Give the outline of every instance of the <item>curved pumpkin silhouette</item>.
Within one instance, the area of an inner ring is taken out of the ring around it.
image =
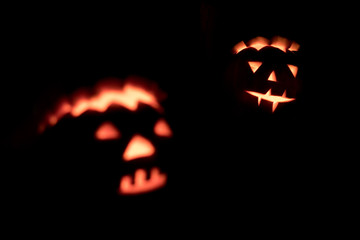
[[[78,152],[91,151],[99,149],[94,160],[95,169],[108,161],[108,173],[104,172],[103,175],[113,175],[109,177],[118,183],[116,189],[112,186],[104,186],[121,195],[133,195],[151,192],[164,187],[167,182],[167,173],[161,170],[161,165],[159,149],[162,143],[172,137],[172,131],[165,117],[163,108],[160,102],[166,96],[157,86],[147,80],[132,77],[123,81],[116,79],[102,81],[91,90],[81,91],[61,100],[55,108],[47,114],[44,120],[39,126],[39,133],[50,136],[49,140],[62,139],[60,144],[58,140],[56,145],[63,145],[67,151],[74,150],[75,145]],[[71,161],[82,161],[78,158]],[[117,164],[111,165],[111,160]]]
[[[259,106],[266,111],[275,112],[277,108],[295,102],[300,86],[298,75],[299,61],[297,53],[300,47],[299,43],[277,36],[270,40],[263,37],[257,37],[245,42],[241,41],[233,47],[234,59],[227,73],[227,78],[231,80],[231,85],[235,92],[236,97],[243,103],[249,104],[251,106]]]

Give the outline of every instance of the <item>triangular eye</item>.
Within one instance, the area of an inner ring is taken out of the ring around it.
[[[95,138],[98,140],[112,140],[119,139],[121,135],[119,130],[110,122],[103,122],[98,128],[95,133]]]
[[[254,74],[256,72],[258,68],[262,65],[262,62],[254,61],[248,61],[248,63],[250,67]]]
[[[296,77],[298,71],[298,67],[293,65],[288,64],[288,66],[294,77]]]

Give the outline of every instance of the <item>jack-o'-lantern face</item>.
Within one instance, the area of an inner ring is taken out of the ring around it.
[[[238,99],[242,102],[246,102],[251,106],[260,106],[266,111],[275,112],[277,108],[296,101],[296,97],[299,89],[298,68],[297,52],[301,46],[297,43],[281,37],[275,37],[270,40],[262,37],[257,37],[246,42],[242,41],[234,46],[233,51],[236,56],[229,74],[231,74],[232,83]]]
[[[104,153],[100,157],[105,159],[94,159],[102,162],[111,161],[116,162],[109,173],[118,184],[110,190],[122,195],[134,195],[152,192],[165,186],[167,182],[167,173],[160,167],[167,161],[161,152],[161,148],[173,134],[164,114],[164,110],[160,102],[165,95],[155,85],[146,81],[132,78],[122,82],[117,80],[107,81],[102,81],[91,91],[76,93],[71,97],[62,100],[54,110],[48,113],[47,117],[39,126],[39,131],[44,134],[53,130],[52,137],[53,139],[60,135],[67,142],[81,143],[89,151],[99,151]]]

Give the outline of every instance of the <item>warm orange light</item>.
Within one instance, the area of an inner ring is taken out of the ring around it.
[[[129,175],[123,176],[120,181],[119,192],[119,194],[124,195],[132,195],[141,194],[153,191],[162,187],[165,186],[167,179],[167,175],[163,173],[160,173],[159,169],[157,168],[152,168],[150,174],[149,179],[146,179],[146,172],[144,169],[140,169],[136,170],[134,177],[134,183],[132,183],[132,177]]]
[[[98,140],[112,140],[119,139],[120,137],[120,131],[110,122],[104,122],[104,123],[100,125],[100,127],[96,130],[95,134],[95,138]]]
[[[45,121],[39,126],[39,130],[41,133],[44,129],[45,130],[46,125],[48,125],[53,126],[57,124],[59,120],[60,119],[65,115],[71,112],[71,105],[65,100],[64,100],[60,102],[56,111],[56,112],[52,114],[48,114]]]
[[[57,124],[56,123],[58,122],[58,117],[55,115],[50,115],[48,119],[49,125],[53,126]]]
[[[154,129],[154,133],[159,136],[162,137],[172,137],[173,134],[171,129],[169,125],[168,124],[165,119],[159,119],[155,124]]]
[[[262,62],[254,61],[249,61],[248,63],[250,67],[254,74],[256,72],[258,68],[262,65]]]
[[[290,47],[289,46],[289,51],[298,51],[300,47],[300,45],[298,43],[294,42],[293,41]]]
[[[275,73],[276,72],[272,71],[268,79],[268,81],[270,81],[277,82],[276,78]]]
[[[154,92],[148,91],[144,88],[127,82],[123,87],[109,87],[105,86],[98,89],[97,93],[92,96],[82,96],[74,97],[75,99],[72,104],[68,101],[62,101],[54,112],[48,115],[44,122],[39,125],[39,132],[44,131],[47,125],[53,126],[63,117],[67,114],[77,117],[89,110],[100,112],[104,112],[112,105],[116,105],[121,106],[131,111],[136,111],[140,103],[146,104],[158,111],[162,112],[163,110]]]
[[[235,55],[236,54],[245,49],[246,47],[247,49],[247,47],[243,41],[242,41],[238,43],[233,47],[233,51]]]
[[[295,42],[279,36],[274,36],[271,41],[263,37],[257,37],[250,40],[246,44],[242,41],[236,44],[233,48],[234,55],[235,54],[236,54],[247,48],[251,47],[257,49],[255,50],[260,50],[265,47],[270,46],[279,49],[284,52],[288,51],[286,50],[293,51],[298,51],[300,47],[300,45],[299,44]]]
[[[271,46],[279,49],[283,51],[284,53],[288,49],[290,41],[288,39],[278,36],[277,36],[272,39],[272,41]]]
[[[298,67],[293,65],[288,64],[287,66],[288,66],[294,77],[296,77],[298,71]]]
[[[105,112],[109,106],[113,104],[125,107],[126,108],[131,111],[136,111],[139,103],[144,103],[152,107],[157,110],[161,110],[161,107],[156,98],[152,93],[148,92],[142,88],[136,86],[130,85],[125,85],[123,89],[115,89],[111,90],[109,89],[105,89],[95,96],[85,99],[81,99],[75,102],[75,103],[72,107],[71,114],[75,117],[80,115],[86,111],[91,110],[101,112]]]
[[[286,95],[286,91],[284,91],[282,96],[272,95],[271,94],[271,90],[270,88],[266,94],[264,94],[252,91],[244,91],[254,96],[258,97],[258,105],[260,105],[262,99],[266,100],[267,101],[272,102],[272,112],[274,112],[279,103],[283,103],[293,101],[296,99],[294,98],[287,98]]]
[[[267,39],[263,37],[257,37],[249,41],[248,46],[254,48],[258,50],[262,49],[264,47],[269,46],[270,41]]]
[[[151,142],[142,136],[140,135],[134,135],[128,144],[124,152],[123,157],[124,161],[129,161],[133,160],[137,158],[146,157],[152,156],[155,152],[155,148]]]

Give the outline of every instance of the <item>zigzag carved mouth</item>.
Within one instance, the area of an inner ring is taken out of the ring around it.
[[[250,91],[244,91],[246,92],[253,96],[258,97],[258,105],[260,105],[262,99],[267,101],[272,102],[272,112],[274,112],[278,105],[278,103],[282,103],[294,101],[296,99],[294,98],[287,98],[286,96],[286,92],[285,90],[282,96],[274,95],[271,94],[271,89],[270,89],[264,94],[258,92]]]

